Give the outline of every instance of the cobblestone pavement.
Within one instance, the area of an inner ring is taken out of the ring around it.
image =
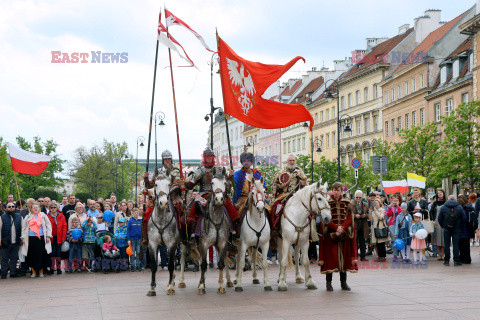
[[[407,319],[480,319],[480,297],[477,293],[480,268],[480,249],[476,247],[472,249],[473,264],[459,267],[446,266],[430,257],[426,267],[417,269],[409,265],[397,267],[390,262],[380,265],[371,263],[361,265],[359,274],[349,274],[348,283],[353,288],[351,292],[340,291],[338,274],[333,277],[334,292],[325,292],[325,277],[319,273],[319,267],[311,265],[318,290],[307,290],[304,285],[295,283],[293,270],[288,272],[288,292],[278,292],[276,286],[278,266],[269,266],[268,274],[274,291],[264,292],[261,285],[252,284],[251,271],[245,272],[243,280],[244,292],[235,292],[233,288],[227,288],[227,294],[217,295],[217,270],[209,269],[207,273],[207,290],[205,295],[197,295],[197,286],[200,274],[191,271],[186,273],[187,289],[176,288],[176,295],[170,296],[165,295],[168,271],[157,271],[157,297],[146,297],[150,280],[150,271],[134,272],[126,271],[119,274],[88,273],[55,275],[42,278],[25,278],[0,280],[0,319],[50,319],[61,318],[70,320],[83,319],[267,319]],[[263,272],[259,272],[260,280],[263,284]]]

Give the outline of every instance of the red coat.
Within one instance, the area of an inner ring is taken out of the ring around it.
[[[151,215],[154,208],[154,206],[149,206],[145,211],[142,224],[143,230],[143,234],[146,235],[147,235],[147,223],[149,220]]]
[[[329,202],[332,214],[332,220],[327,224],[320,223],[320,229],[322,232],[319,243],[319,265],[321,265],[321,273],[342,272],[358,272],[357,259],[357,249],[355,229],[353,226],[353,216],[349,206],[349,201],[341,198],[337,200],[333,196]],[[331,238],[331,233],[335,233],[339,226],[342,226],[345,231],[344,240],[338,242]]]
[[[63,214],[61,213],[57,213],[57,223],[55,223],[55,218],[54,218],[48,214],[47,215],[47,216],[51,223],[52,227],[52,236],[57,236],[57,243],[60,244],[66,241],[67,227],[67,223],[65,218]]]

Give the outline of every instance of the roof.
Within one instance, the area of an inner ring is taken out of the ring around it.
[[[280,95],[281,96],[289,96],[289,97],[293,95],[296,91],[302,84],[302,80],[300,78],[299,80],[295,80],[297,81],[290,87],[291,86],[286,86],[286,87]]]
[[[295,97],[298,98],[298,101],[294,101],[297,99],[295,99],[290,103],[301,103],[307,101],[311,96],[324,82],[324,78],[320,76],[310,81],[306,87]]]
[[[321,95],[314,100],[314,102],[318,101],[326,97],[326,91],[329,91],[333,94],[331,95],[336,95],[337,93],[337,88],[334,84],[333,81],[324,91]]]
[[[446,59],[449,59],[470,49],[473,47],[473,37],[469,37],[454,50]]]
[[[468,11],[467,10],[459,16],[440,27],[430,33],[410,54],[407,58],[404,63],[400,64],[396,70],[392,73],[397,73],[411,64],[416,63],[427,57],[430,50],[435,44],[437,41],[441,40],[446,33],[454,27],[457,23]]]
[[[356,63],[353,67],[341,76],[340,76],[339,80],[345,79],[355,74],[372,66],[387,61],[383,59],[402,41],[414,30],[411,28],[404,33],[391,38],[381,43],[374,47],[372,51],[365,56],[363,58],[360,62]]]
[[[252,130],[257,128],[253,126],[248,124],[245,124],[244,131],[242,132],[246,132]]]

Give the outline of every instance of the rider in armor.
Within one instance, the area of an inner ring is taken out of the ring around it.
[[[278,234],[280,226],[280,220],[285,204],[289,197],[299,189],[304,187],[307,179],[302,169],[296,165],[296,160],[293,155],[289,155],[287,159],[287,163],[286,167],[278,172],[273,181],[273,193],[275,197],[274,203],[270,211],[270,220],[273,232]]]
[[[179,221],[179,226],[182,230],[185,223],[184,214],[183,198],[182,193],[183,189],[182,182],[180,178],[180,169],[173,165],[172,154],[169,150],[162,151],[162,169],[161,167],[158,173],[156,169],[155,175],[152,180],[147,180],[147,188],[150,189],[155,186],[155,179],[159,172],[165,173],[165,175],[168,171],[172,180],[169,196],[172,202],[175,211],[177,215],[177,221]],[[153,210],[149,210],[148,215],[146,211],[143,221],[143,232],[142,245],[148,244],[147,225],[150,215]],[[148,179],[148,172],[144,172],[144,177]]]
[[[185,183],[185,187],[190,190],[194,188],[194,186],[198,185],[198,193],[194,202],[190,209],[188,217],[188,225],[189,233],[198,233],[197,226],[198,218],[201,216],[204,209],[208,204],[208,200],[211,196],[212,188],[213,170],[215,163],[215,156],[213,150],[206,148],[203,153],[202,158],[202,165],[195,171],[189,177]],[[234,227],[237,223],[239,216],[233,205],[227,196],[225,199],[225,207],[228,215]]]

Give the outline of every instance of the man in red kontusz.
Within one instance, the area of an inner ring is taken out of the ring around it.
[[[351,289],[347,284],[347,272],[355,273],[358,272],[357,259],[357,252],[356,237],[354,225],[354,219],[349,200],[342,197],[343,184],[340,182],[335,182],[332,187],[332,195],[329,202],[331,209],[332,219],[328,224],[320,223],[320,231],[323,236],[319,239],[319,254],[318,263],[321,267],[321,273],[326,275],[326,287],[327,291],[333,291],[332,280],[334,272],[339,272],[342,290],[350,291]]]

